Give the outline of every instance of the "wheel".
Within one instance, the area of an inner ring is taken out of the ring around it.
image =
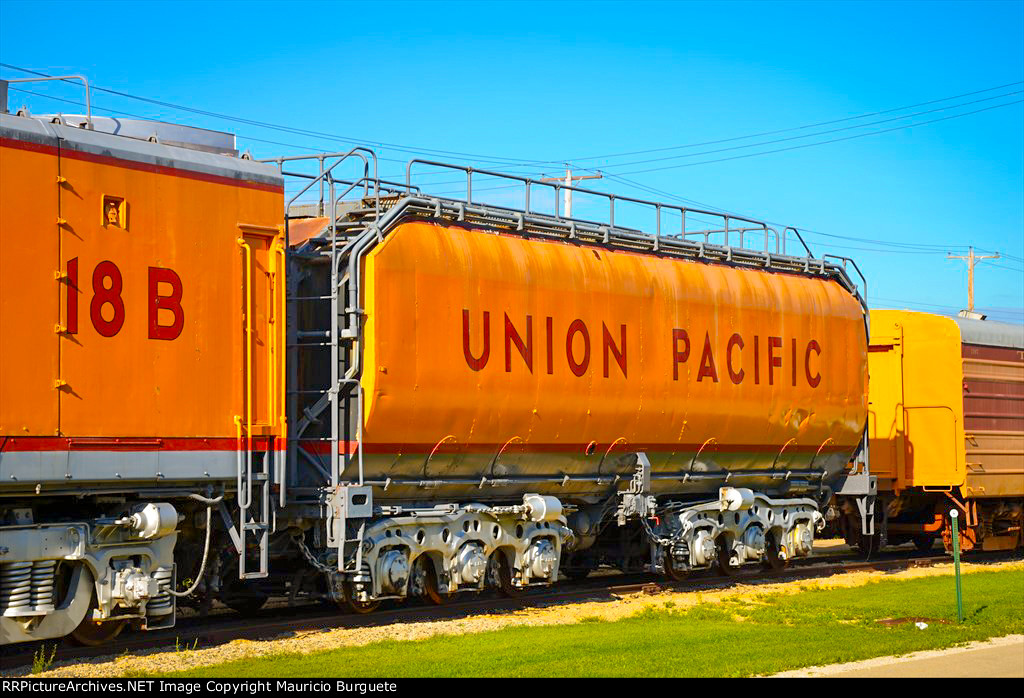
[[[927,552],[933,548],[935,540],[935,536],[931,535],[919,535],[912,538],[913,542],[918,551]]]
[[[788,564],[788,554],[784,546],[780,546],[774,535],[769,535],[766,540],[765,556],[762,562],[764,568],[774,571],[779,571],[785,568]]]
[[[687,569],[680,569],[675,566],[674,559],[671,554],[666,554],[664,557],[664,568],[666,576],[672,580],[678,582],[686,580],[689,576],[690,571]]]
[[[82,622],[68,636],[74,643],[83,646],[98,646],[113,641],[122,631],[127,624],[128,620],[118,620],[96,621],[91,619],[96,606],[95,597]]]
[[[436,572],[434,565],[424,554],[415,560],[412,573],[409,577],[409,594],[422,597],[436,605],[442,605],[447,602],[450,597],[447,593],[442,594],[440,590]]]
[[[718,550],[717,559],[717,567],[721,574],[725,576],[732,576],[736,574],[739,569],[730,564],[732,554],[732,550],[727,541],[724,537],[720,537],[716,542],[716,546]]]
[[[515,587],[512,582],[512,574],[511,567],[505,554],[500,551],[495,551],[488,560],[487,575],[487,579],[488,585],[499,590],[504,595],[510,597],[518,596],[522,591]]]

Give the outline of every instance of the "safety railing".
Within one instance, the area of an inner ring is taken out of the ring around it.
[[[377,192],[378,172],[378,163],[376,153],[369,148],[357,147],[346,152],[320,153],[313,155],[282,156],[277,158],[263,159],[256,161],[277,164],[283,176],[310,180],[301,190],[289,199],[285,207],[286,218],[293,205],[316,184],[318,188],[320,215],[324,214],[325,195],[332,203],[339,199],[333,195],[332,185],[344,184],[349,186],[342,195],[346,195],[362,183],[364,197],[369,196],[370,187],[372,183]],[[339,166],[351,158],[357,158],[363,163],[363,176],[356,180],[345,180],[334,178],[332,173]],[[307,162],[314,161],[318,163],[318,171],[314,173],[285,171],[285,163]],[[325,166],[330,159],[336,159],[330,166]],[[401,187],[401,183],[394,183],[396,187]]]
[[[523,213],[529,214],[553,215],[556,220],[563,221],[561,206],[562,194],[567,191],[604,199],[608,205],[606,235],[619,228],[616,223],[617,206],[626,203],[647,207],[655,213],[655,238],[674,237],[685,239],[701,236],[706,244],[711,244],[711,236],[722,235],[723,247],[730,247],[731,235],[739,235],[739,247],[744,247],[746,235],[759,230],[764,238],[763,253],[786,254],[786,234],[792,230],[809,257],[814,256],[796,228],[788,227],[781,233],[766,222],[726,212],[701,209],[626,196],[568,185],[555,181],[546,181],[512,174],[474,168],[467,166],[422,159],[411,159],[406,166],[406,193],[413,193],[413,169],[416,165],[460,172],[465,175],[466,205],[473,205],[473,179],[475,175],[516,182],[522,185],[524,197]],[[553,212],[534,211],[532,193],[534,185],[553,191]],[[691,223],[695,216],[717,219],[722,222],[721,227],[688,231],[688,215]],[[663,232],[663,215],[666,211],[678,214],[680,221],[678,231]],[[422,192],[422,187],[417,186],[415,191]]]
[[[67,75],[65,76],[39,77],[8,79],[5,82],[10,83],[41,82],[48,81],[69,81],[78,80],[83,83],[85,92],[86,120],[86,128],[89,130],[95,130],[91,116],[91,90],[87,78],[81,75]],[[6,109],[7,104],[1,105]]]

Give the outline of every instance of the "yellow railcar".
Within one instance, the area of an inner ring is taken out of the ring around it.
[[[890,544],[912,539],[923,547],[930,546],[934,537],[941,535],[948,549],[953,542],[948,513],[954,508],[960,511],[962,549],[999,550],[1020,545],[1024,500],[1024,327],[999,323],[896,310],[872,310],[869,358],[869,430],[871,472],[878,477],[878,489]]]

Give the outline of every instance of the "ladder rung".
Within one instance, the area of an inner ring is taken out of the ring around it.
[[[244,531],[263,531],[269,529],[269,525],[261,523],[253,523],[252,522],[244,524]]]

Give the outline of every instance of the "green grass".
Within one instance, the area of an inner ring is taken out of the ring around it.
[[[947,647],[968,641],[1024,632],[1024,569],[973,573],[964,577],[965,623],[956,624],[953,578],[948,576],[903,580],[885,580],[849,589],[813,589],[793,594],[755,595],[681,609],[672,607],[650,608],[630,618],[608,623],[592,616],[575,625],[509,628],[487,633],[434,637],[420,641],[384,642],[305,655],[287,654],[241,660],[168,675],[178,677],[363,677],[740,676],[766,674],[807,666],[826,664]],[[911,623],[889,627],[877,623],[880,618],[920,617],[948,620],[948,624],[932,622],[923,632]]]

